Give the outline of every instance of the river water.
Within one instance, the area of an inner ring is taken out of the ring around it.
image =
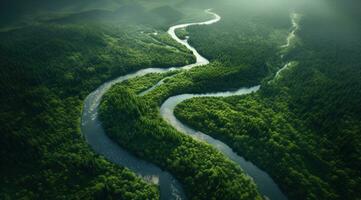
[[[202,94],[184,94],[171,97],[166,100],[162,105],[160,109],[161,116],[165,120],[171,125],[181,132],[189,135],[196,139],[206,142],[210,144],[239,165],[243,169],[245,173],[252,177],[258,188],[261,194],[270,199],[275,200],[287,200],[286,196],[282,192],[277,185],[267,173],[260,169],[252,163],[246,160],[241,156],[234,152],[228,145],[224,143],[219,140],[215,139],[210,136],[199,131],[193,129],[184,124],[177,119],[174,114],[174,110],[177,105],[185,100],[190,99],[196,97],[226,97],[238,95],[244,95],[252,93],[257,91],[260,89],[260,85],[248,88],[242,88],[236,91],[229,92],[225,92]]]
[[[102,97],[114,84],[140,76],[143,76],[150,73],[163,73],[177,69],[173,67],[168,69],[160,68],[149,68],[137,71],[137,72],[122,76],[103,84],[90,94],[87,97],[84,102],[81,124],[81,131],[87,142],[93,149],[97,153],[114,163],[128,168],[145,179],[158,184],[160,189],[161,200],[172,200],[187,199],[180,183],[168,172],[161,169],[152,163],[139,159],[118,145],[107,136],[102,127],[98,117],[98,108]],[[180,40],[175,34],[175,30],[178,28],[183,28],[194,25],[209,25],[218,22],[221,18],[220,16],[207,10],[206,12],[212,15],[213,19],[204,22],[183,24],[170,27],[168,33],[178,42],[184,45],[193,52],[196,57],[196,63],[179,68],[182,69],[189,69],[193,67],[207,64],[210,62],[200,55],[194,48],[190,46],[186,40]]]
[[[105,133],[98,118],[98,109],[102,96],[115,84],[135,77],[142,76],[151,73],[162,73],[177,69],[173,67],[165,69],[161,68],[148,68],[123,76],[121,76],[116,79],[103,84],[85,98],[82,116],[81,130],[86,140],[95,152],[103,156],[112,162],[128,168],[149,181],[159,184],[161,197],[162,200],[187,199],[180,183],[168,172],[161,169],[155,165],[134,156],[111,140]],[[243,95],[258,91],[260,87],[260,85],[248,88],[242,88],[236,91],[214,93],[202,94],[184,94],[168,98],[162,105],[160,109],[161,116],[172,126],[181,132],[190,135],[199,140],[209,143],[239,165],[255,182],[261,193],[267,198],[277,200],[283,200],[287,199],[276,184],[269,175],[250,162],[246,161],[243,157],[236,154],[228,145],[205,134],[195,130],[181,123],[174,115],[174,108],[183,101],[195,97],[226,97],[236,95]],[[205,11],[214,17],[213,19],[204,22],[176,25],[169,28],[168,33],[173,39],[182,44],[192,51],[196,58],[196,63],[181,67],[180,69],[190,69],[197,66],[209,64],[208,60],[198,53],[196,49],[189,44],[187,40],[181,40],[176,36],[175,31],[177,29],[195,25],[209,25],[217,22],[221,20],[220,16],[208,10]],[[151,88],[141,93],[143,95],[149,92],[163,82],[161,81]],[[288,46],[289,42],[284,47]]]

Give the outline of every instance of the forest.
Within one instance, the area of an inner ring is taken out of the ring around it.
[[[340,19],[337,26],[342,27],[342,31],[331,28],[337,16],[323,16],[319,13],[307,12],[301,22],[301,29],[297,34],[301,42],[287,54],[287,59],[297,61],[297,65],[285,71],[273,83],[263,82],[261,92],[252,95],[226,98],[200,98],[188,100],[182,103],[176,108],[175,113],[178,118],[193,127],[222,140],[231,145],[233,149],[261,167],[268,170],[288,193],[291,199],[356,199],[361,198],[357,189],[361,187],[360,170],[360,161],[361,157],[360,146],[360,128],[361,120],[360,109],[361,101],[360,84],[361,70],[359,60],[361,39],[360,32],[355,32],[351,26]]]
[[[100,116],[107,133],[112,138],[122,146],[135,153],[139,157],[147,159],[172,172],[184,185],[187,195],[195,199],[262,199],[257,191],[255,186],[249,177],[245,175],[241,169],[210,146],[195,140],[178,132],[163,121],[158,115],[157,107],[150,102],[146,102],[152,99],[138,97],[121,84],[113,87],[109,90],[103,98],[100,108]]]
[[[159,191],[157,186],[145,182],[129,170],[115,165],[94,153],[84,141],[79,127],[83,100],[90,92],[103,82],[128,72],[147,67],[160,67],[179,66],[194,62],[194,58],[187,49],[172,40],[164,31],[160,30],[158,35],[150,34],[155,31],[154,27],[130,22],[106,23],[95,22],[79,25],[77,21],[70,21],[68,17],[67,22],[46,22],[17,29],[0,32],[1,99],[1,109],[0,118],[2,130],[0,137],[1,171],[1,180],[0,199],[105,199],[159,199]]]
[[[242,96],[193,98],[180,103],[175,110],[176,117],[187,125],[227,144],[236,152],[271,176],[288,199],[324,199],[337,200],[360,199],[361,177],[361,15],[359,11],[361,3],[355,0],[306,0],[298,1],[276,0],[223,0],[151,0],[117,0],[45,1],[5,0],[0,2],[0,123],[2,130],[0,137],[0,199],[162,199],[159,183],[152,183],[124,166],[115,164],[91,148],[80,129],[84,101],[89,94],[107,81],[143,69],[180,67],[197,62],[193,52],[171,38],[167,31],[171,25],[208,20],[211,16],[203,11],[210,8],[222,18],[213,25],[201,25],[175,30],[180,39],[185,39],[211,63],[186,70],[179,69],[161,73],[151,73],[124,81],[111,87],[100,100],[99,115],[102,126],[111,140],[137,158],[151,163],[172,174],[181,184],[188,199],[258,199],[265,199],[254,180],[242,168],[213,146],[176,130],[160,117],[160,105],[170,97],[186,93],[201,94],[211,92],[234,91],[240,88],[262,85],[258,92]],[[283,48],[292,29],[291,13],[299,14],[298,28],[290,46]],[[289,67],[279,72],[286,63],[292,63]]]
[[[263,37],[257,34],[261,30],[266,29],[267,31],[263,36],[269,38],[263,43],[270,46],[277,44],[269,54],[273,53],[273,56],[259,53],[262,47],[255,50],[253,59],[247,60],[236,59],[227,61],[222,60],[222,55],[214,58],[211,64],[205,66],[197,67],[187,71],[179,71],[174,75],[164,80],[163,84],[141,97],[135,95],[145,89],[139,86],[151,85],[150,80],[154,80],[147,76],[126,81],[111,88],[102,99],[100,110],[100,117],[107,134],[119,144],[139,157],[150,161],[168,170],[181,181],[188,197],[195,199],[256,199],[261,198],[252,181],[240,171],[239,167],[234,164],[213,148],[201,142],[196,142],[188,136],[183,135],[168,125],[159,117],[158,110],[160,105],[167,97],[178,94],[193,92],[207,92],[231,89],[236,89],[242,86],[251,86],[257,84],[273,70],[271,65],[266,64],[273,62],[281,63],[281,59],[273,59],[279,56],[278,48],[284,41],[287,34],[286,29],[275,24],[267,24],[267,30],[264,26],[255,27],[250,34],[256,38]],[[250,36],[242,42],[251,46],[255,40]],[[155,74],[150,76],[159,81],[164,76]],[[234,26],[234,22],[226,20],[226,26]],[[275,32],[282,34],[284,40],[280,39],[282,35],[274,36]],[[244,21],[236,24],[247,26]],[[210,181],[201,181],[207,176]],[[252,66],[257,62],[259,63],[258,67]],[[209,34],[221,34],[215,31]],[[247,51],[239,48],[238,52]],[[235,177],[230,180],[225,177]],[[234,31],[241,31],[240,28]],[[235,183],[242,183],[241,185]]]

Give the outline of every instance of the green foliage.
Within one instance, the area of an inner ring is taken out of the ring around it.
[[[194,58],[186,48],[180,46],[169,38],[164,32],[159,31],[161,36],[155,37],[148,33],[155,29],[140,25],[136,26],[131,24],[113,25],[105,25],[95,24],[82,25],[48,23],[0,33],[0,64],[1,68],[0,113],[0,122],[2,129],[0,136],[0,154],[2,161],[0,169],[1,180],[0,199],[19,199],[23,198],[34,199],[159,199],[159,192],[156,186],[145,182],[128,170],[114,165],[94,154],[81,136],[79,131],[82,102],[86,95],[107,80],[142,68],[178,66],[193,62]]]
[[[181,39],[182,40],[188,39],[186,38],[190,35],[189,34],[185,28],[181,28],[183,29],[176,29],[175,34],[176,32],[177,37]]]
[[[289,27],[288,9],[276,9],[268,4],[261,10],[232,1],[187,0],[163,1],[96,1],[92,0],[72,1],[52,1],[22,2],[14,0],[0,2],[0,21],[1,25],[0,42],[0,122],[2,129],[0,136],[0,154],[2,161],[0,167],[0,199],[159,199],[159,193],[156,186],[146,183],[126,169],[111,164],[92,152],[81,137],[79,127],[82,101],[86,95],[106,80],[143,68],[180,66],[194,62],[194,58],[187,49],[171,39],[164,31],[177,21],[196,21],[207,16],[194,7],[213,6],[222,17],[222,21],[216,25],[191,27],[185,33],[182,29],[176,33],[183,38],[190,34],[192,45],[214,63],[179,73],[142,99],[134,96],[170,74],[153,74],[125,82],[113,88],[103,99],[101,109],[102,120],[110,135],[120,144],[139,156],[155,163],[173,173],[183,183],[188,195],[194,199],[261,199],[255,185],[235,164],[208,145],[194,140],[176,131],[159,118],[158,107],[167,97],[181,93],[219,91],[254,85],[277,70],[282,64],[278,47],[283,44]],[[287,193],[291,199],[359,199],[361,158],[360,61],[359,14],[356,4],[351,2],[331,1],[332,9],[339,8],[344,12],[331,20],[322,15],[328,12],[308,13],[298,34],[302,41],[302,45],[288,54],[284,59],[297,61],[298,65],[282,72],[280,78],[269,84],[264,84],[260,93],[244,97],[192,99],[180,105],[176,110],[177,116],[192,126],[226,142],[235,150],[268,171]],[[253,4],[266,3],[255,0]]]
[[[303,43],[291,52],[286,58],[295,60],[299,63],[291,69],[283,71],[280,78],[270,84],[264,84],[259,93],[243,97],[219,98],[201,98],[188,100],[180,104],[175,111],[177,117],[192,127],[218,138],[229,144],[232,148],[270,173],[292,199],[361,199],[359,192],[361,181],[360,169],[361,165],[360,139],[361,121],[360,109],[361,101],[360,85],[361,69],[360,64],[361,42],[360,33],[351,28],[342,21],[338,20],[338,30],[333,29],[336,19],[308,12],[301,24],[301,30],[297,33]]]
[[[227,159],[220,153],[210,146],[201,142],[196,141],[190,137],[176,131],[160,118],[158,112],[158,107],[149,102],[151,99],[137,97],[120,84],[111,88],[106,94],[102,100],[99,113],[107,134],[122,146],[140,157],[155,163],[160,166],[168,170],[178,178],[183,184],[188,196],[192,199],[261,199],[253,182],[242,171],[236,164]],[[125,119],[126,116],[131,119]]]
[[[256,68],[254,76],[263,77],[269,75],[269,71],[275,71],[281,64],[279,49],[280,46],[285,43],[285,39],[288,32],[288,28],[291,26],[289,22],[288,12],[283,11],[276,15],[272,16],[265,15],[264,13],[248,13],[244,5],[239,5],[235,3],[230,5],[221,5],[214,11],[222,17],[221,21],[211,26],[193,26],[186,29],[190,37],[189,41],[197,50],[200,54],[212,61],[218,61],[228,66],[233,66],[244,65]]]
[[[169,96],[183,93],[217,91],[238,88],[242,86],[250,86],[256,84],[269,73],[266,63],[271,56],[265,58],[262,53],[253,56],[254,61],[259,59],[263,61],[262,67],[256,67],[250,62],[241,59],[230,62],[219,59],[219,61],[208,65],[194,68],[188,71],[182,71],[171,78],[166,79],[164,83],[148,94],[142,99],[134,97],[131,91],[137,92],[137,84],[147,83],[147,77],[143,77],[120,84],[108,91],[101,104],[100,114],[101,120],[109,135],[122,146],[139,156],[166,168],[182,182],[188,195],[195,199],[241,199],[260,198],[256,193],[254,187],[234,163],[230,162],[208,145],[197,142],[186,136],[176,131],[159,118],[158,106]],[[128,124],[126,120],[113,120],[119,117],[125,117],[129,115],[133,122]],[[281,41],[275,42],[274,36],[269,43],[278,45]],[[276,48],[270,54],[277,55]],[[134,114],[125,114],[131,109]],[[138,110],[146,110],[141,114],[140,116]],[[234,37],[226,38],[232,41]],[[234,177],[231,181],[228,177]],[[238,28],[235,32],[241,31]],[[252,41],[248,41],[250,46]]]
[[[116,88],[106,93],[101,101],[103,102],[100,107],[100,115],[106,116],[103,120],[106,127],[108,127],[113,124],[121,122],[126,124],[129,123],[134,123],[140,118],[142,110],[144,111],[143,106],[137,99],[137,98],[124,88],[122,87],[114,87]],[[103,113],[104,111],[113,111],[105,115]]]
[[[165,78],[176,74],[180,72],[175,70],[174,71],[170,71],[165,73],[152,73],[139,77],[134,78],[129,80],[124,80],[126,81],[122,82],[122,86],[123,86],[132,92],[137,94],[142,92],[145,91],[153,86],[163,79]]]
[[[256,84],[262,79],[260,77],[252,75],[257,74],[259,69],[251,67],[241,65],[236,67],[227,67],[223,64],[218,62],[214,62],[208,65],[196,67],[190,70],[186,71],[182,71],[171,78],[166,79],[163,84],[159,86],[149,93],[147,96],[153,100],[151,102],[155,103],[159,105],[167,98],[173,95],[181,94],[186,93],[204,93],[209,92],[230,90],[237,89],[243,86],[251,86]]]

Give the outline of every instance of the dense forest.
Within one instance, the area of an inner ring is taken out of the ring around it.
[[[246,12],[246,8],[236,4],[231,6],[222,6],[217,9],[217,13],[222,16],[222,20],[218,23],[211,26],[191,26],[187,30],[189,36],[190,44],[196,48],[200,53],[209,59],[221,62],[224,66],[231,67],[242,65],[251,66],[257,73],[252,74],[255,77],[264,77],[271,71],[277,69],[280,64],[280,47],[284,42],[291,24],[289,18],[289,12],[286,10],[278,10],[277,15],[264,13]]]
[[[175,31],[180,38],[189,40],[190,44],[209,60],[210,64],[186,70],[176,70],[161,74],[153,73],[131,79],[115,85],[103,97],[99,109],[100,119],[107,135],[120,146],[139,158],[155,164],[170,173],[179,180],[189,199],[264,199],[253,179],[236,164],[212,146],[179,132],[162,119],[158,108],[168,98],[177,94],[229,91],[261,84],[261,89],[254,94],[224,98],[196,98],[185,101],[176,107],[175,114],[182,122],[228,144],[237,153],[252,162],[271,176],[289,199],[360,199],[361,170],[361,27],[359,10],[361,3],[354,0],[305,0],[299,1],[277,0],[224,0],[220,1],[212,0],[113,0],[47,1],[5,0],[0,2],[0,121],[2,132],[0,136],[0,199],[160,199],[159,186],[142,178],[127,168],[112,163],[92,150],[80,131],[83,102],[87,95],[103,83],[119,76],[150,67],[164,68],[184,66],[196,62],[192,52],[172,39],[166,31],[172,25],[210,19],[204,10],[210,8],[222,17],[220,22],[210,25],[193,26]],[[292,30],[291,13],[297,13],[301,16],[295,38],[289,48],[282,47],[287,41],[287,36]],[[275,77],[276,72],[288,62],[293,63]],[[147,94],[141,93],[162,81]]]
[[[177,117],[191,126],[226,142],[235,150],[269,172],[281,185],[291,199],[361,199],[357,188],[361,187],[360,161],[361,157],[360,146],[361,142],[360,133],[361,116],[360,111],[361,100],[360,86],[361,69],[360,64],[361,42],[359,25],[346,23],[346,19],[340,20],[340,15],[325,13],[315,13],[308,11],[304,15],[297,35],[301,41],[286,57],[290,60],[298,61],[296,65],[282,72],[275,81],[263,83],[261,92],[243,97],[232,97],[224,99],[216,98],[200,98],[188,100],[179,105],[175,111]],[[333,28],[337,21],[337,30]]]
[[[145,182],[127,169],[114,165],[92,152],[81,136],[79,127],[83,101],[87,94],[105,81],[117,76],[146,67],[160,67],[179,66],[194,62],[194,58],[187,49],[172,40],[164,31],[155,29],[151,26],[122,21],[103,24],[95,21],[79,24],[80,14],[76,20],[70,21],[71,17],[65,16],[66,20],[60,20],[31,25],[16,29],[0,32],[1,100],[1,109],[0,118],[2,130],[0,137],[1,170],[0,193],[0,199],[90,199],[94,198],[139,199],[159,199],[159,192],[156,186]],[[157,35],[151,33],[158,31]]]
[[[160,105],[167,97],[177,94],[195,92],[217,91],[237,88],[243,86],[251,86],[256,84],[271,73],[277,63],[281,63],[279,46],[285,42],[289,24],[289,17],[287,13],[284,27],[270,23],[258,26],[251,30],[247,29],[250,33],[243,42],[250,46],[259,44],[257,38],[267,37],[263,42],[263,46],[256,50],[251,50],[253,57],[248,60],[237,59],[224,61],[221,55],[212,59],[212,63],[208,65],[194,68],[187,71],[181,71],[163,81],[165,82],[143,97],[134,96],[145,88],[140,85],[148,85],[153,78],[147,77],[136,78],[117,85],[110,89],[103,98],[100,109],[100,117],[107,134],[122,146],[140,157],[160,165],[176,176],[183,184],[188,196],[194,199],[254,199],[260,197],[252,181],[240,171],[238,167],[213,148],[201,142],[196,142],[188,136],[183,135],[168,125],[159,117],[158,110]],[[251,26],[244,21],[234,21],[230,18],[223,19],[228,27],[240,25]],[[230,31],[234,36],[235,33],[244,34],[242,28]],[[273,49],[266,53],[260,53],[265,45]],[[233,51],[246,54],[247,50],[239,48]],[[226,41],[230,43],[236,39],[230,36]],[[208,33],[212,35],[221,34],[216,31]],[[154,79],[164,76],[153,74]],[[204,177],[208,177],[209,181],[203,181]],[[234,177],[229,180],[225,177]],[[200,25],[199,29],[205,28]],[[257,61],[258,66],[254,67]],[[258,34],[261,31],[263,35]]]
[[[166,169],[176,176],[184,185],[185,190],[188,196],[192,199],[262,199],[250,178],[237,166],[209,145],[197,141],[180,133],[163,121],[159,116],[157,107],[151,102],[152,98],[141,98],[136,96],[132,91],[138,91],[135,89],[128,89],[121,84],[111,88],[103,98],[100,108],[100,116],[107,133],[112,138],[122,146],[131,151],[140,157],[153,162]],[[130,85],[137,85],[135,82]]]

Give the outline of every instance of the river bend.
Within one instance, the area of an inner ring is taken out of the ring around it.
[[[159,184],[160,190],[160,195],[162,200],[172,200],[187,199],[180,183],[168,172],[161,169],[157,166],[149,162],[139,159],[118,145],[107,136],[99,120],[98,113],[98,109],[102,96],[114,85],[123,81],[151,73],[163,73],[177,69],[173,67],[171,68],[149,68],[140,70],[136,72],[121,76],[111,81],[105,83],[100,86],[94,91],[87,96],[84,102],[81,123],[81,131],[86,141],[92,148],[95,152],[103,156],[110,161],[114,163],[128,168],[148,181]],[[196,57],[196,63],[180,67],[180,69],[189,69],[198,66],[207,64],[210,62],[200,55],[194,48],[189,45],[187,40],[182,40],[177,37],[175,33],[175,29],[196,25],[209,25],[217,22],[222,18],[209,10],[205,11],[214,17],[213,19],[203,22],[182,24],[173,26],[169,28],[168,33],[171,37],[191,50]]]
[[[177,69],[173,67],[168,69],[158,68],[149,68],[140,70],[134,73],[118,77],[118,78],[103,84],[90,94],[85,100],[83,110],[81,127],[82,133],[89,144],[96,152],[116,164],[126,167],[130,169],[147,180],[159,184],[161,197],[162,200],[183,199],[187,199],[179,182],[169,173],[163,170],[151,163],[140,159],[134,156],[111,140],[105,133],[98,118],[98,109],[102,96],[115,84],[133,78],[151,73],[162,73]],[[174,115],[174,110],[177,105],[185,100],[196,97],[224,97],[249,94],[259,90],[261,86],[257,85],[249,88],[242,88],[236,91],[201,94],[183,94],[168,98],[161,106],[160,111],[162,118],[179,131],[189,135],[199,140],[209,143],[239,165],[255,182],[260,192],[267,198],[277,200],[283,200],[287,199],[277,185],[268,174],[260,169],[252,163],[246,160],[241,156],[237,155],[228,145],[205,134],[189,127],[179,121]],[[189,44],[187,39],[183,41],[176,36],[175,31],[177,29],[195,25],[209,25],[218,22],[222,18],[209,10],[205,11],[212,15],[214,19],[203,22],[182,24],[173,26],[169,28],[168,33],[172,38],[192,51],[196,58],[196,63],[180,67],[182,69],[190,69],[197,66],[209,64],[208,60],[198,53],[196,49]],[[287,40],[287,44],[281,47],[289,47],[290,41],[294,36],[294,32],[297,27],[297,25],[292,17],[293,30]],[[149,92],[164,82],[160,81],[156,85],[141,93],[141,96]],[[277,74],[277,75],[289,65],[286,64]]]

